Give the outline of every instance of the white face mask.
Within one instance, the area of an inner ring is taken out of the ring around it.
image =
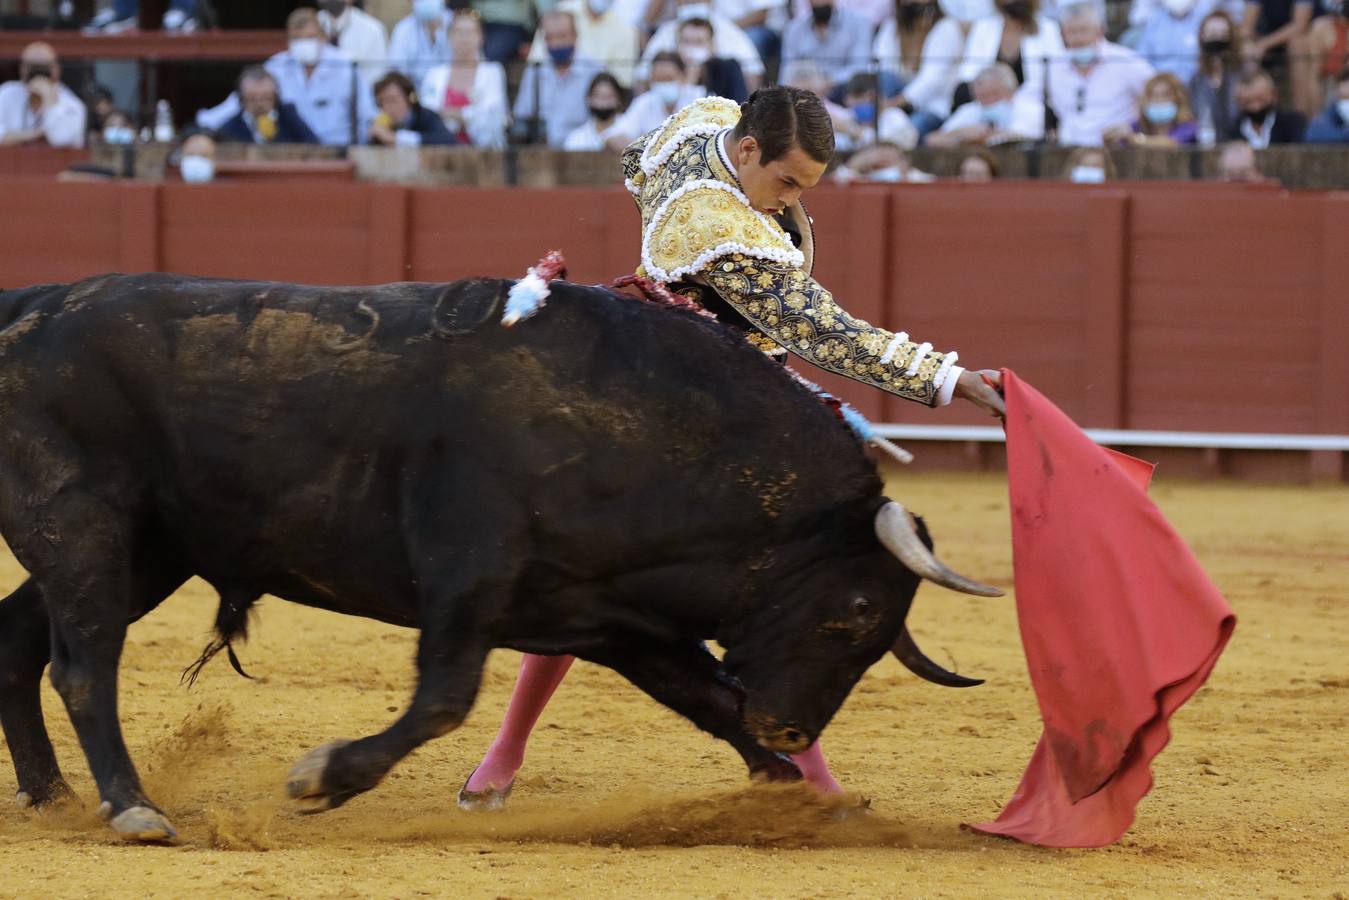
[[[107,126],[103,132],[103,139],[105,143],[112,144],[130,144],[135,142],[135,132],[130,126]]]
[[[677,103],[679,98],[681,85],[677,82],[657,82],[651,84],[651,90],[665,106],[670,107]]]
[[[1349,98],[1343,98],[1336,101],[1336,109],[1343,123],[1349,126]]]
[[[439,19],[445,11],[445,5],[443,0],[413,0],[413,14],[416,19],[422,22],[429,22]]]
[[[1106,174],[1103,168],[1096,166],[1076,166],[1071,170],[1070,179],[1073,183],[1088,184],[1097,184],[1104,183],[1106,179]]]
[[[289,41],[289,49],[291,54],[301,65],[315,65],[319,59],[321,52],[321,42],[316,38],[301,38]]]
[[[214,161],[210,158],[198,155],[184,155],[180,162],[180,170],[183,180],[188,183],[204,183],[212,181],[214,177]]]
[[[1164,0],[1166,9],[1176,18],[1182,18],[1189,14],[1196,4],[1196,0]]]
[[[613,7],[613,0],[589,0],[589,6],[592,12],[598,16],[603,16]]]
[[[904,175],[900,168],[896,166],[891,166],[871,171],[864,177],[868,180],[876,182],[898,183],[904,181]]]
[[[707,62],[711,57],[711,48],[701,45],[686,45],[679,48],[679,52],[686,65],[695,67],[700,66]]]
[[[992,0],[938,0],[939,7],[946,16],[962,22],[971,22],[991,15],[995,12]]]
[[[711,4],[702,3],[681,5],[677,9],[677,21],[682,22],[694,19],[700,19],[711,20],[712,14]]]

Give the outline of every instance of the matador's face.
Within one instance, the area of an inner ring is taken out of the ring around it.
[[[798,201],[804,191],[817,185],[826,170],[826,164],[816,161],[798,146],[793,146],[789,152],[767,164],[761,164],[762,154],[758,143],[754,138],[745,136],[733,148],[738,178],[752,206],[764,214],[775,215]]]

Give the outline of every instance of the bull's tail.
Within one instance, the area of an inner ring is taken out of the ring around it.
[[[221,600],[214,627],[215,635],[204,649],[200,657],[183,671],[180,682],[192,686],[207,663],[223,649],[232,667],[242,677],[253,678],[245,672],[232,646],[233,640],[247,640],[249,620],[253,606],[261,595],[257,591],[230,588],[221,591]]]

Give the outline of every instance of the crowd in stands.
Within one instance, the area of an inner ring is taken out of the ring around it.
[[[461,145],[492,149],[527,141],[570,150],[617,150],[699,97],[716,94],[740,101],[761,84],[779,81],[817,92],[832,114],[840,150],[852,155],[839,177],[915,181],[904,154],[918,145],[970,149],[961,173],[972,181],[998,177],[996,161],[981,148],[1044,141],[1085,148],[1245,145],[1255,149],[1298,142],[1349,143],[1349,32],[1343,0],[1131,0],[1127,30],[1108,38],[1104,0],[389,0],[404,7],[391,29],[352,0],[323,0],[289,14],[286,50],[243,69],[229,95],[192,115],[192,125],[218,140],[254,143]],[[60,62],[49,45],[36,41],[22,53],[18,79],[0,85],[0,144],[43,140],[54,146],[80,146],[89,134],[116,144],[136,139],[135,117],[112,108],[107,92],[83,102],[61,80]],[[136,0],[114,0],[89,27],[113,34],[135,18]],[[163,22],[166,29],[191,30],[198,22],[196,0],[173,0]],[[1102,162],[1074,164],[1070,176],[1086,181],[1108,173],[1109,152]]]

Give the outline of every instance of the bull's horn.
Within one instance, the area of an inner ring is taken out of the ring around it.
[[[946,670],[927,657],[918,647],[908,631],[905,625],[901,631],[891,650],[903,665],[915,674],[931,682],[948,687],[969,687],[984,683],[982,679],[971,679]]]
[[[916,531],[912,517],[898,502],[888,501],[877,513],[874,525],[877,537],[886,548],[915,574],[956,591],[979,596],[994,597],[1003,596],[1003,591],[995,587],[985,585],[954,572],[938,560],[923,543]]]

